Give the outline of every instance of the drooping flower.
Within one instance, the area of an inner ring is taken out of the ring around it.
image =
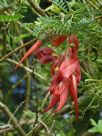
[[[79,46],[78,39],[76,36],[77,35],[71,35],[70,37],[69,35],[68,43],[69,45],[73,43],[74,45],[74,47],[67,49],[68,53],[65,52],[61,58],[59,57],[59,61],[58,59],[57,62],[54,67],[53,70],[57,67],[57,71],[53,72],[52,76],[52,80],[51,85],[49,89],[50,91],[51,96],[52,94],[51,100],[49,105],[45,110],[45,112],[49,110],[57,104],[58,104],[58,106],[55,111],[56,112],[60,111],[67,101],[69,93],[74,102],[76,113],[76,117],[78,120],[78,105],[77,90],[77,86],[80,81],[81,77],[80,66],[77,54],[78,46]],[[64,59],[60,60],[62,58]]]
[[[40,62],[40,63],[45,64],[50,63],[48,62],[52,62],[56,60],[56,56],[53,56],[54,51],[50,48],[48,47],[44,47],[46,48],[42,48],[35,50],[35,52],[34,53],[37,58]]]
[[[68,37],[65,35],[59,35],[57,36],[51,41],[52,45],[57,47],[58,46],[62,43],[68,38],[68,44],[69,46],[66,46],[66,49],[63,54],[55,57],[56,56],[53,56],[54,51],[50,48],[46,47],[47,48],[38,48],[42,45],[42,41],[40,40],[37,41],[28,51],[20,61],[16,68],[30,55],[33,53],[35,54],[35,55],[42,64],[46,64],[50,62],[52,63],[51,70],[51,76],[52,80],[49,89],[51,97],[51,99],[48,107],[43,111],[46,112],[52,108],[57,104],[58,104],[58,106],[55,110],[55,112],[57,112],[61,110],[66,103],[69,95],[70,95],[72,99],[74,102],[76,114],[76,118],[78,119],[78,104],[77,91],[77,87],[81,79],[81,74],[79,61],[77,53],[78,51],[79,42],[77,36],[74,34],[72,34]],[[75,44],[74,45],[73,47],[70,47],[71,44]]]
[[[52,82],[50,88],[50,92],[52,96],[53,99],[53,96],[54,94],[55,102],[53,102],[53,106],[55,106],[55,104],[59,102],[59,104],[56,110],[55,110],[56,112],[60,111],[66,102],[67,102],[68,95],[69,93],[72,98],[74,102],[76,110],[76,118],[78,118],[78,107],[77,92],[77,86],[79,81],[79,77],[77,77],[77,70],[76,72],[77,64],[78,64],[76,59],[76,61],[72,61],[74,62],[72,64],[70,61],[69,59],[69,64],[67,64],[68,62],[66,61],[62,63],[57,73],[52,78]],[[44,110],[47,111],[51,108],[52,108],[52,101],[54,100],[51,100],[51,101],[47,109]],[[65,64],[65,68],[66,69],[62,70],[63,66],[62,68],[63,63],[67,63]],[[57,98],[57,102],[56,100]]]

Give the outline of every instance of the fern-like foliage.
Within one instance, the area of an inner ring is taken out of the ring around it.
[[[85,82],[84,86],[86,91],[84,92],[87,94],[91,96],[95,99],[97,99],[100,103],[102,99],[102,80],[96,79],[86,79]]]
[[[18,20],[19,19],[20,19],[24,17],[20,14],[16,15],[0,15],[0,22],[14,22]]]
[[[68,13],[68,6],[66,2],[63,2],[63,0],[52,0],[52,3],[59,7],[64,13]]]
[[[42,17],[38,19],[38,22],[40,23],[36,23],[35,27],[34,28],[34,34],[35,36],[40,38],[41,39],[47,39],[51,38],[56,35],[59,34],[63,35],[61,34],[67,34],[68,30],[67,32],[68,28],[67,22],[68,23],[67,21],[66,23],[62,20],[60,20],[62,19],[56,16],[53,17]]]
[[[73,0],[69,2],[65,2],[62,0],[52,0],[53,5],[54,4],[60,8],[62,12],[60,14],[52,16],[43,17],[39,17],[35,23],[33,24],[25,25],[22,26],[27,28],[27,27],[32,29],[33,33],[33,35],[39,39],[44,40],[48,40],[54,38],[54,36],[58,34],[61,35],[63,34],[68,35],[71,33],[75,33],[80,36],[80,35],[84,37],[87,36],[89,36],[89,34],[96,33],[96,28],[95,30],[94,25],[96,25],[96,21],[95,18],[94,19],[92,15],[91,17],[91,12],[94,12],[95,17],[97,15],[97,10],[88,11],[87,5],[84,3]],[[98,28],[97,27],[98,32],[102,33],[99,29],[101,27],[97,26]],[[83,32],[83,36],[82,34]]]

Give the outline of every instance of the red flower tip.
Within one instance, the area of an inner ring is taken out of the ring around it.
[[[67,102],[68,94],[68,88],[66,88],[60,95],[60,99],[59,104],[56,110],[55,111],[55,112],[59,112],[65,104]]]
[[[63,35],[55,37],[53,41],[52,40],[52,45],[57,47],[58,46],[64,42],[66,40],[67,36],[66,35]]]
[[[16,67],[16,70],[22,62],[26,59],[38,48],[42,45],[42,41],[40,40],[38,40],[27,52],[19,62]]]
[[[68,42],[69,44],[74,43],[77,51],[79,44],[78,38],[75,34],[71,34],[68,39]]]
[[[51,98],[51,100],[49,106],[43,111],[46,112],[56,105],[60,99],[59,95],[57,95],[54,93]]]
[[[74,102],[76,113],[76,119],[78,119],[78,104],[77,91],[77,80],[75,75],[74,74],[70,77],[71,79],[71,81],[69,86],[70,92],[70,94]]]

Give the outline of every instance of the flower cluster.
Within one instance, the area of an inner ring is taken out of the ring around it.
[[[74,102],[76,113],[76,118],[78,118],[78,105],[77,90],[77,86],[80,81],[81,77],[80,67],[79,60],[77,54],[79,44],[77,36],[73,34],[72,34],[68,37],[64,35],[58,36],[54,39],[51,42],[52,46],[56,46],[56,47],[63,43],[66,39],[68,43],[66,49],[63,53],[62,55],[57,56],[53,56],[54,50],[48,47],[42,48],[38,48],[42,45],[42,41],[38,40],[28,51],[21,60],[17,66],[17,67],[30,55],[34,52],[34,53],[41,63],[44,64],[51,62],[52,63],[51,70],[51,75],[52,79],[51,84],[49,88],[51,98],[50,102],[48,106],[44,111],[45,112],[49,110],[53,107],[58,103],[58,106],[55,111],[56,112],[60,111],[67,101],[68,97],[68,95],[70,95]],[[73,45],[72,47],[70,46]]]

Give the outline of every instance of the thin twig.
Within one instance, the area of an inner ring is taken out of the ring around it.
[[[22,80],[25,80],[27,76],[28,75],[24,75],[23,78],[22,78],[19,80],[14,84],[12,86],[7,93],[5,97],[5,101],[7,101],[7,100],[12,93],[15,88],[20,84],[22,83]]]
[[[35,10],[36,14],[43,16],[46,16],[46,14],[44,10],[38,5],[37,4],[37,3],[32,0],[28,0],[28,2],[33,9]]]
[[[33,87],[35,87],[34,91],[35,89],[35,93],[36,97],[35,95],[36,99],[36,114],[35,121],[33,125],[34,128],[38,121],[38,101],[37,90],[36,85]],[[34,73],[33,76],[33,77],[35,81],[35,75]],[[33,136],[34,132],[33,130],[32,135]],[[33,68],[33,74],[34,72],[34,70]]]
[[[102,19],[102,15],[98,16],[96,16],[95,19]]]
[[[29,106],[30,94],[30,86],[31,76],[29,72],[27,70],[26,73],[27,76],[26,81],[26,93],[25,97],[24,110],[27,111]],[[24,62],[25,62],[25,66],[28,67],[29,67],[29,62],[27,58]],[[17,25],[16,30],[19,36],[21,33],[19,28]],[[26,48],[24,47],[22,50],[22,52],[23,56],[24,56],[26,52]],[[24,44],[23,40],[20,40],[20,41],[21,46],[25,45]]]
[[[34,128],[36,124],[37,124],[38,120],[38,99],[36,86],[35,87],[36,100],[36,117],[35,121],[33,125]]]
[[[21,46],[20,46],[7,54],[0,59],[0,63],[1,62],[3,61],[13,54],[23,48],[31,45],[37,40],[35,38],[34,40],[30,40],[32,41],[26,43]]]
[[[94,8],[98,10],[99,9],[95,4],[88,0],[85,1],[88,3]]]
[[[43,109],[46,102],[50,94],[50,92],[48,92],[45,97],[42,103],[41,108],[42,109]]]
[[[33,70],[31,70],[31,69],[27,67],[22,64],[19,66],[21,67],[25,70],[28,71],[28,72],[33,74]],[[46,79],[40,75],[35,71],[34,72],[35,76],[39,78],[44,81],[46,81]],[[7,61],[17,65],[19,63],[17,62],[16,61],[11,59],[7,59]]]
[[[0,134],[4,134],[9,131],[11,131],[9,130],[13,127],[9,124],[1,126],[0,127]]]
[[[49,136],[50,134],[49,128],[47,126],[43,121],[39,120],[39,121],[44,127],[46,131],[46,136]],[[36,136],[35,134],[34,136]]]
[[[69,124],[72,132],[72,136],[74,136],[75,132],[74,133],[74,128],[72,122],[72,118],[70,116],[69,120]]]
[[[13,8],[11,6],[7,6],[7,7],[0,6],[0,13],[4,13],[4,11],[7,11],[8,13],[9,9]]]
[[[18,123],[18,120],[14,117],[11,112],[7,106],[1,102],[0,102],[0,108],[8,117],[11,118],[11,122],[13,126],[15,127],[21,136],[25,136],[26,134],[22,127],[20,126],[20,124]],[[11,117],[12,117],[12,118]]]
[[[30,131],[28,133],[26,136],[32,136],[32,134],[35,130],[35,136],[36,136],[39,131],[39,129],[40,131],[43,126],[41,122],[37,122],[39,123],[34,126],[36,127],[32,127],[34,128]],[[46,118],[48,118],[52,115],[50,114],[41,121],[44,121],[48,119]]]
[[[2,54],[4,55],[6,52],[6,30],[3,30],[3,47]]]
[[[97,0],[100,5],[101,7],[102,5],[102,1],[98,0]]]
[[[13,117],[18,110],[24,103],[24,102],[25,101],[21,102],[21,104],[17,107],[15,111],[10,118],[7,124],[11,124],[10,123]]]
[[[50,131],[50,136],[51,134],[55,124],[55,120],[54,120],[51,126]]]
[[[27,110],[29,106],[30,94],[31,91],[30,90],[31,76],[29,72],[27,70],[26,72],[27,77],[26,80],[26,90],[25,101],[24,110]],[[28,65],[29,64],[25,65],[28,66]],[[27,63],[28,63],[28,62],[27,61]]]

